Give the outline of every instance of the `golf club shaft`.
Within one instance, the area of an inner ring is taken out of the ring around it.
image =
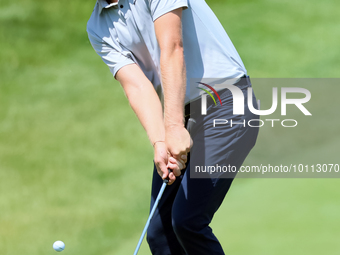
[[[163,183],[156,199],[154,203],[153,207],[151,211],[148,219],[144,228],[141,236],[134,252],[134,255],[137,255],[145,235],[149,226],[151,220],[155,212],[159,202],[161,198],[168,183],[168,179],[164,179],[166,180],[163,180]],[[190,118],[189,119],[187,123],[187,129],[190,134],[192,129],[192,128],[196,122],[194,119]],[[169,168],[169,172],[171,171]]]
[[[151,211],[148,219],[138,243],[134,253],[134,255],[137,255],[138,252],[143,240],[150,223],[151,219],[153,216],[158,205],[159,201],[161,198],[167,185],[168,181],[169,180],[164,180],[158,195]]]

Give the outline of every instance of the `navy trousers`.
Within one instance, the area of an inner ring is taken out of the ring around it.
[[[231,165],[239,169],[248,154],[255,144],[258,133],[258,128],[237,124],[232,127],[222,125],[213,127],[212,119],[232,119],[236,123],[246,122],[251,119],[258,119],[258,116],[249,111],[247,105],[247,88],[252,84],[239,85],[245,97],[245,115],[233,115],[233,100],[231,92],[227,89],[220,94],[223,106],[211,104],[207,106],[207,115],[195,114],[196,123],[191,133],[194,144],[191,150],[189,162],[186,169],[182,171],[182,175],[171,185],[166,188],[148,229],[147,238],[152,254],[157,255],[179,255],[183,254],[194,255],[219,255],[224,253],[220,244],[209,225],[215,213],[220,206],[232,183],[235,176],[212,175],[205,178],[193,178],[189,166],[217,165]],[[154,166],[152,186],[151,209],[163,182]],[[253,93],[254,108],[257,108],[255,97]]]

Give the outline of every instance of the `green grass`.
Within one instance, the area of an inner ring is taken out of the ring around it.
[[[129,106],[122,89],[92,49],[86,36],[86,23],[92,11],[95,1],[53,1],[29,0],[18,3],[4,0],[0,4],[0,253],[6,255],[36,254],[56,254],[52,249],[53,242],[60,239],[66,243],[64,254],[111,254],[132,254],[148,215],[152,158],[152,149],[144,132]],[[338,216],[340,211],[338,179],[237,179],[212,223],[214,230],[228,254],[278,254],[338,254],[340,247],[337,239],[339,226]],[[340,36],[338,14],[340,4],[334,0],[317,1],[313,0],[289,1],[264,0],[250,1],[208,1],[229,34],[244,61],[251,77],[310,77],[315,78],[338,77],[339,59],[338,43]],[[340,124],[337,118],[339,88],[337,84],[324,86],[315,85],[306,86],[312,93],[312,102],[307,105],[314,117],[304,117],[297,111],[293,111],[289,117],[300,119],[299,127],[292,129],[262,127],[257,145],[245,164],[338,163],[339,145],[338,131]],[[255,91],[265,107],[269,105],[270,87],[259,84],[254,80]],[[140,254],[151,254],[144,242]]]

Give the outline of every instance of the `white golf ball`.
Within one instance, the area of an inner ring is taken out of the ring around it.
[[[64,242],[60,241],[57,241],[53,243],[53,249],[58,252],[60,252],[64,250],[65,246]]]

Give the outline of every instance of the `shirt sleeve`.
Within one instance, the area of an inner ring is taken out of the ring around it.
[[[115,77],[116,74],[118,70],[126,65],[135,63],[129,55],[131,55],[127,52],[121,52],[111,46],[100,38],[95,34],[90,31],[88,31],[88,36],[92,46],[96,52],[102,59],[104,62],[109,68],[114,77]]]
[[[154,21],[161,16],[171,11],[182,7],[183,8],[188,8],[188,1],[186,0],[149,0],[151,13],[153,21]]]

